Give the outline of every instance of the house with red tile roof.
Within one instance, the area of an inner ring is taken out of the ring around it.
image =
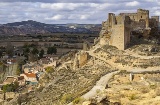
[[[38,83],[36,76],[36,74],[34,73],[23,73],[25,74],[20,74],[20,76],[23,76],[27,84],[32,84],[33,85]]]
[[[10,59],[7,59],[7,64],[13,64],[17,62],[18,61],[14,58]]]

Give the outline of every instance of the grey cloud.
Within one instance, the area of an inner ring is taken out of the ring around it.
[[[107,14],[110,12],[114,12],[112,13],[118,14],[121,12],[136,12],[137,8],[142,8],[150,10],[150,15],[156,15],[160,14],[159,9],[160,11],[159,5],[156,1],[152,0],[136,0],[139,4],[140,5],[131,6],[127,6],[125,5],[131,1],[129,0],[60,0],[34,0],[34,3],[33,0],[0,0],[0,12],[1,10],[0,19],[0,24],[4,23],[27,20],[33,20],[46,23],[60,23],[58,24],[65,23],[99,23],[99,24],[103,21],[107,19]],[[78,1],[80,2],[78,3],[74,3]]]
[[[98,3],[107,2],[104,0],[33,0],[35,1],[31,0],[0,0],[0,2],[37,2],[50,3],[60,3],[58,2],[65,3],[86,3],[87,2]]]

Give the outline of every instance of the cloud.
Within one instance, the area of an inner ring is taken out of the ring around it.
[[[59,10],[73,10],[79,7],[85,6],[85,4],[83,3],[73,4],[75,3],[43,3],[39,6],[42,8],[46,9]]]
[[[64,19],[64,16],[59,14],[56,15],[50,18],[45,18],[48,20],[59,20]]]
[[[136,1],[132,1],[134,2],[130,2],[126,3],[126,6],[136,6],[140,5],[140,3]]]
[[[139,0],[135,1],[123,0],[0,0],[0,12],[1,10],[0,17],[0,24],[11,22],[14,22],[28,20],[33,20],[45,23],[57,24],[72,23],[89,23],[93,24],[97,23],[101,24],[101,22],[107,20],[107,17],[108,13],[112,12],[116,14],[118,14],[122,12],[136,12],[138,7],[139,8],[150,10],[150,15],[159,15],[160,7],[160,1],[158,0]]]
[[[107,1],[105,0],[0,0],[0,2],[36,2],[49,3],[103,3]]]
[[[158,16],[160,16],[160,11],[155,11],[154,14]]]
[[[80,18],[81,20],[85,20],[88,19],[89,15],[81,15]]]

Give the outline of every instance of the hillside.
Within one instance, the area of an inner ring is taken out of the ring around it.
[[[98,103],[94,105],[99,105],[99,102],[103,103],[102,101],[109,103],[120,103],[121,101],[116,98],[105,93],[104,92],[109,90],[104,88],[104,87],[99,86],[102,88],[95,90],[95,91],[97,95],[95,96],[90,96],[90,95],[84,98],[79,98],[82,96],[90,90],[91,90],[94,85],[98,85],[95,83],[102,77],[107,74],[109,74],[115,71],[121,71],[121,75],[128,75],[127,74],[127,72],[122,72],[125,71],[132,72],[151,71],[155,70],[156,72],[160,66],[160,55],[159,57],[160,52],[158,51],[160,50],[157,46],[157,54],[154,54],[156,53],[151,51],[149,52],[153,54],[150,56],[140,55],[137,57],[135,56],[136,54],[134,49],[138,49],[139,51],[141,47],[143,49],[142,45],[132,47],[128,50],[123,51],[111,46],[106,45],[101,47],[98,43],[97,45],[93,47],[89,51],[85,51],[71,52],[59,59],[60,65],[54,69],[54,71],[50,74],[46,74],[42,77],[36,90],[33,92],[22,95],[19,98],[23,104],[29,105],[33,104],[42,105],[50,105],[48,104],[57,105],[64,105],[68,104],[73,101],[75,104],[75,100],[79,100],[77,105],[82,105],[82,103],[89,102]],[[119,76],[119,80],[115,80],[118,78],[112,79],[109,82],[109,89],[115,90],[114,89],[117,85],[121,85],[116,82],[116,86],[112,81],[121,81],[121,76]],[[135,82],[128,82],[128,79],[126,78],[125,86],[128,85],[130,86],[130,88],[134,87]],[[12,101],[7,104],[17,105],[15,104],[20,101],[10,100]],[[145,81],[139,82],[136,84],[142,85],[146,82]],[[150,96],[144,96],[146,97],[143,101],[147,100]],[[127,99],[131,97],[132,96],[125,96],[123,97],[128,97]],[[129,103],[133,103],[136,101],[133,101]],[[101,84],[104,86],[107,84]],[[118,91],[116,92],[120,91],[122,90],[116,90]],[[122,80],[123,80],[123,76],[122,76]],[[151,82],[155,83],[155,81]],[[124,89],[126,88],[122,88],[120,89]],[[112,94],[116,94],[118,93],[114,93]],[[139,99],[141,98],[137,98],[135,99]],[[92,99],[94,100],[89,100]]]
[[[83,33],[91,33],[96,30],[99,31],[99,29],[100,25],[88,24],[79,24],[81,25],[77,24],[76,25],[68,24],[47,24],[38,22],[31,20],[26,21],[18,22],[3,24],[4,25],[0,25],[0,35],[12,35],[29,34],[40,34],[38,33],[43,34],[59,32],[66,32]]]

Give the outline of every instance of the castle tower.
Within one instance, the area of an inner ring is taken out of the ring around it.
[[[115,24],[115,14],[111,13],[109,13],[108,16],[108,25],[109,27],[113,27]]]
[[[137,11],[137,16],[138,20],[145,20],[146,22],[146,28],[150,27],[149,26],[149,10],[139,9]]]
[[[151,19],[155,19],[156,21],[156,25],[158,28],[159,20],[159,16],[151,16]]]

